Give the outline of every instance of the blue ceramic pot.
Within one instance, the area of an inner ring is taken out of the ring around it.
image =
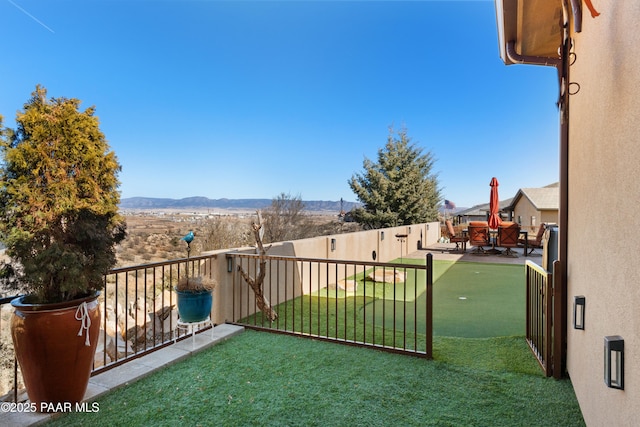
[[[205,320],[210,314],[212,306],[212,292],[210,291],[193,292],[185,291],[176,291],[177,295],[177,304],[179,313],[180,321],[187,323],[199,322]]]

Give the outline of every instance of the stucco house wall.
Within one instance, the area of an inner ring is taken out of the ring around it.
[[[534,231],[540,225],[541,219],[540,213],[526,197],[522,197],[517,203],[514,208],[513,215],[514,220],[520,224],[523,230]]]
[[[516,205],[513,216],[516,223],[520,217],[521,219],[521,228],[530,232],[537,232],[540,224],[545,223],[550,224],[548,223],[558,224],[558,210],[537,210],[526,198],[522,198]]]
[[[587,425],[637,425],[640,412],[640,272],[636,258],[640,241],[640,217],[637,213],[640,194],[640,34],[637,29],[640,12],[640,1],[600,0],[594,3],[601,15],[593,20],[585,9],[582,33],[573,33],[575,61],[570,70],[570,80],[579,84],[579,92],[570,97],[568,231],[567,279],[569,324],[567,348],[567,367]],[[619,335],[624,338],[625,352],[624,390],[609,389],[604,382],[604,336]],[[571,315],[573,296],[584,295],[586,299],[585,330],[573,330]]]
[[[540,220],[538,223],[538,227],[541,223],[552,224],[557,224],[558,222],[558,211],[554,211],[544,210],[540,212]],[[537,226],[536,229],[537,231]]]
[[[520,223],[522,229],[528,230],[530,232],[537,232],[541,223],[550,223],[557,224],[559,219],[559,196],[557,184],[541,188],[536,188],[520,189],[513,199],[512,207],[514,220]]]

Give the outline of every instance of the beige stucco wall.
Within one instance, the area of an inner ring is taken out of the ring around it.
[[[523,230],[527,230],[531,232],[537,230],[541,222],[540,213],[533,205],[527,197],[521,197],[518,202],[514,207],[514,211],[513,216],[515,221],[517,222],[519,216],[521,219],[520,225]],[[532,224],[532,218],[535,217],[535,224]]]
[[[600,0],[595,4],[602,15],[594,20],[585,12],[582,33],[575,35],[575,62],[571,69],[571,81],[580,84],[580,91],[570,98],[569,199],[568,220],[568,257],[567,261],[569,310],[568,353],[568,370],[587,425],[594,426],[637,426],[640,412],[640,272],[637,259],[640,245],[640,217],[637,213],[640,200],[640,33],[637,28],[640,17],[640,0]],[[606,335],[621,335],[625,341],[625,391],[606,388],[603,378],[603,340]],[[573,330],[571,319],[572,302],[575,295],[584,295],[586,299],[586,330]]]
[[[542,210],[544,211],[540,211],[540,222],[538,223],[538,227],[541,223],[550,224],[558,224],[559,217],[558,215],[558,211],[556,210]],[[536,226],[536,230],[537,232],[537,228]]]
[[[387,262],[417,250],[419,240],[424,248],[435,243],[440,237],[440,227],[438,222],[413,225],[318,237],[287,242],[274,243],[267,255],[278,256],[291,256],[307,258],[326,258],[334,260],[367,261],[373,261],[372,252],[376,251],[376,262]],[[232,306],[233,294],[233,274],[227,272],[227,266],[226,253],[238,251],[246,253],[255,253],[255,248],[236,248],[209,252],[218,255],[212,273],[217,283],[215,291],[212,310],[214,318],[214,323],[219,324],[232,319],[233,310]],[[395,236],[399,234],[407,234],[406,238],[401,241]],[[331,250],[331,239],[335,239],[335,250]],[[316,289],[298,289],[298,292],[308,292]],[[273,282],[278,282],[274,277]]]
[[[519,215],[522,221],[520,225],[522,229],[531,232],[536,233],[541,223],[549,223],[558,224],[558,210],[537,210],[535,207],[527,197],[521,197],[515,206],[513,215],[514,221],[517,221]],[[535,217],[535,222],[534,224],[533,217]]]

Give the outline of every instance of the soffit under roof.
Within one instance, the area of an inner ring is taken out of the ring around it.
[[[499,40],[501,56],[506,65],[515,63],[508,58],[506,51],[506,45],[510,42],[515,42],[515,49],[518,54],[524,56],[558,58],[558,49],[561,43],[562,2],[558,0],[495,0]]]

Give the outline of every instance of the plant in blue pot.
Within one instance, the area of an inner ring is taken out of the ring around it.
[[[175,289],[177,296],[177,303],[180,321],[186,323],[194,323],[203,321],[210,317],[212,306],[212,293],[215,287],[215,282],[203,276],[191,277],[182,277]]]
[[[202,276],[189,277],[187,267],[187,275],[181,277],[175,289],[177,296],[177,303],[180,321],[184,323],[194,323],[201,322],[209,318],[212,307],[212,293],[215,287],[215,282],[208,277]],[[182,238],[187,244],[187,266],[189,263],[190,245],[194,238],[193,232],[189,230],[189,233]]]

